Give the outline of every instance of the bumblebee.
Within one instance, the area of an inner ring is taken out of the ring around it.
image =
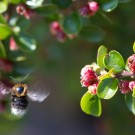
[[[2,93],[4,95],[11,93],[11,114],[15,115],[19,117],[22,117],[26,112],[29,100],[30,99],[32,101],[36,101],[41,102],[45,100],[48,96],[49,95],[49,91],[45,88],[43,83],[42,82],[38,82],[33,85],[32,85],[28,87],[28,85],[24,83],[18,83],[16,84],[11,88],[6,87],[1,81],[0,84],[0,93]]]

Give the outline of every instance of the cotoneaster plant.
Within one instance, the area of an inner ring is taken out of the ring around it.
[[[97,57],[97,63],[93,63],[89,65],[84,66],[81,71],[81,83],[82,87],[86,87],[87,91],[83,96],[80,103],[82,111],[88,114],[93,116],[98,117],[100,116],[102,112],[101,99],[108,100],[114,97],[116,93],[117,93],[119,89],[122,95],[123,94],[125,97],[126,104],[129,110],[135,115],[135,54],[132,54],[125,62],[123,58],[120,53],[114,50],[111,50],[108,54],[107,52],[107,48],[103,46],[100,46],[98,50]],[[135,53],[135,42],[133,46],[133,50]]]

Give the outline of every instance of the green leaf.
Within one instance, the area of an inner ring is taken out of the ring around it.
[[[118,89],[118,83],[119,83],[118,79],[114,78],[105,78],[104,80],[100,81],[99,85],[98,83],[97,93],[98,97],[104,99],[109,99],[113,97],[117,91]]]
[[[0,40],[0,58],[6,58],[6,51],[2,42]]]
[[[8,26],[4,24],[0,24],[0,40],[2,40],[8,37],[12,32],[12,31]]]
[[[9,2],[13,4],[17,4],[25,0],[9,0]]]
[[[118,0],[120,4],[121,3],[131,2],[133,0]]]
[[[81,21],[79,15],[76,13],[72,13],[71,15],[64,17],[64,20],[62,22],[62,26],[64,31],[68,34],[76,34],[80,31],[81,27]]]
[[[109,52],[109,54],[104,57],[104,64],[107,69],[110,70],[113,68],[115,73],[118,73],[122,71],[125,67],[124,59],[123,58],[120,53],[114,50],[113,50]]]
[[[134,86],[132,96],[135,97],[135,88]]]
[[[7,10],[8,6],[7,2],[3,1],[1,1],[0,4],[0,13],[3,13]]]
[[[6,20],[5,19],[1,13],[0,15],[0,24],[7,24]]]
[[[105,36],[105,32],[100,28],[96,26],[90,25],[91,26],[86,26],[82,28],[79,34],[80,34],[80,36],[87,40],[87,41],[95,43],[101,42],[104,38]]]
[[[99,98],[95,95],[92,95],[88,92],[86,92],[83,96],[80,103],[82,111],[83,111],[87,114],[97,117],[101,115],[102,110],[101,106],[101,102]]]
[[[133,50],[135,54],[135,41],[133,45]]]
[[[58,9],[57,5],[53,4],[47,4],[42,6],[41,6],[34,9],[37,13],[43,15],[44,17],[57,19],[58,17]]]
[[[31,52],[36,50],[37,46],[35,39],[31,38],[32,37],[28,35],[23,33],[20,33],[20,34],[14,37],[16,42],[20,49],[21,49],[26,52]]]
[[[52,0],[53,2],[54,3],[58,5],[60,9],[61,8],[65,8],[69,7],[72,2],[72,0]]]
[[[107,54],[107,48],[103,46],[100,46],[98,50],[97,57],[97,63],[100,67],[101,69],[105,68],[103,61],[104,56]]]
[[[106,12],[110,12],[115,9],[118,5],[118,0],[100,0],[101,4],[101,8]]]
[[[125,95],[125,98],[126,104],[129,110],[135,115],[135,97],[133,97],[131,93],[129,93]]]

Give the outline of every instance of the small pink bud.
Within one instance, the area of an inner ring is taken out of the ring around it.
[[[16,12],[21,15],[23,15],[26,19],[30,19],[33,15],[34,17],[34,11],[32,9],[28,9],[30,8],[26,6],[28,5],[23,4],[19,4],[16,8]]]
[[[0,58],[0,70],[2,70],[6,72],[12,72],[13,70],[13,64],[11,63],[12,62],[8,60],[3,58]]]
[[[88,88],[88,92],[94,95],[97,94],[97,89],[98,83],[96,83],[94,84],[89,86]]]
[[[65,41],[67,37],[63,30],[61,28],[59,22],[55,21],[52,23],[51,22],[50,29],[51,34],[55,36],[58,41],[63,42]]]
[[[92,70],[89,65],[86,65],[83,69],[82,67],[81,74],[81,83],[83,87],[88,87],[88,86],[93,84],[97,82],[98,80],[98,78],[95,72],[95,71]]]
[[[135,86],[135,81],[131,81],[130,83],[129,81],[129,87],[132,91]]]
[[[88,16],[92,16],[97,12],[99,8],[99,4],[98,3],[94,1],[91,1],[89,2],[81,8],[80,8],[79,12],[81,16],[85,17]]]
[[[124,80],[119,83],[119,88],[122,94],[125,94],[131,91],[129,87],[129,81],[124,81]]]
[[[97,2],[93,1],[89,2],[88,3],[89,7],[91,11],[96,12],[97,12],[99,8],[99,4]]]
[[[131,55],[128,59],[128,66],[132,73],[135,73],[135,54]]]
[[[11,51],[15,51],[18,50],[18,47],[13,37],[11,37],[9,43],[9,48]]]

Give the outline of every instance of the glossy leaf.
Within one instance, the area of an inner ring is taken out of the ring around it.
[[[96,26],[90,25],[91,26],[86,26],[82,28],[79,34],[80,34],[80,36],[87,40],[87,41],[95,43],[100,42],[104,39],[105,35],[105,32],[100,28]]]
[[[7,9],[8,5],[7,2],[3,1],[0,1],[0,13],[4,13]]]
[[[37,45],[35,39],[31,38],[32,37],[28,35],[23,33],[18,34],[20,35],[15,36],[15,40],[20,49],[21,49],[26,52],[31,52],[36,50]]]
[[[122,71],[125,67],[124,59],[123,58],[120,53],[114,50],[113,50],[109,52],[109,54],[104,57],[104,64],[107,69],[110,70],[113,68],[115,73],[118,73]]]
[[[100,81],[100,83],[98,85],[97,92],[97,96],[98,94],[99,98],[105,99],[109,99],[113,97],[117,91],[118,89],[118,83],[119,83],[118,79],[114,78],[105,78],[104,80]]]
[[[69,7],[72,2],[72,0],[52,0],[53,2],[54,3],[58,5],[60,9],[61,8],[65,8]]]
[[[12,32],[10,28],[6,25],[4,24],[0,24],[0,40],[2,40],[8,37]]]
[[[0,58],[6,58],[6,51],[4,47],[4,46],[0,40]]]
[[[120,4],[121,3],[131,2],[133,0],[118,0]]]
[[[86,92],[83,96],[81,100],[81,104],[80,102],[81,106],[82,111],[83,111],[87,114],[92,115],[97,117],[101,115],[102,110],[101,106],[101,102],[99,98],[95,95],[92,95],[88,92]]]
[[[135,41],[133,45],[133,50],[135,54]]]
[[[101,69],[105,68],[104,64],[103,60],[104,61],[103,59],[104,57],[107,53],[107,48],[103,46],[100,46],[98,50],[97,57],[97,63],[100,67]]]
[[[126,104],[129,110],[135,115],[135,97],[133,97],[131,93],[129,93],[125,95],[125,98]]]
[[[116,8],[118,4],[118,0],[100,0],[102,9],[106,12],[110,12]]]
[[[68,34],[75,34],[79,32],[81,27],[81,21],[79,15],[76,13],[72,13],[71,15],[64,17],[64,20],[62,22],[62,26],[64,31]]]

